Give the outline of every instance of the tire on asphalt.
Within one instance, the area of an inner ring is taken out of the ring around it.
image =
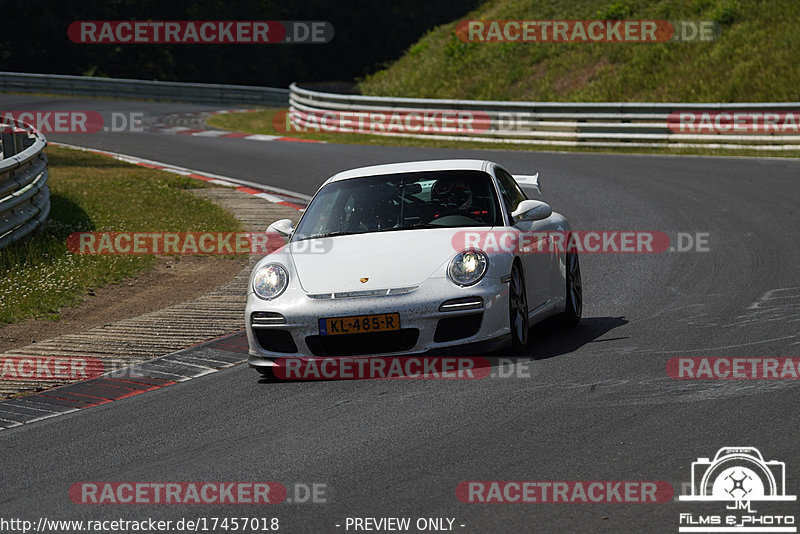
[[[570,326],[578,324],[582,315],[582,282],[580,270],[580,264],[578,254],[573,252],[567,252],[565,261],[566,277],[566,308],[560,317],[562,323]]]
[[[509,320],[512,349],[517,350],[526,348],[528,341],[529,322],[528,315],[528,307],[524,276],[518,263],[514,263],[512,268],[511,277],[509,284]]]

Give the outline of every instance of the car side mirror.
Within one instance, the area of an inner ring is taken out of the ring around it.
[[[534,221],[548,218],[552,213],[552,209],[550,205],[544,202],[536,200],[525,200],[519,203],[517,208],[512,214],[514,222],[527,221]]]
[[[267,233],[278,233],[284,237],[288,237],[292,234],[294,230],[294,226],[291,219],[281,219],[270,224],[267,229]]]

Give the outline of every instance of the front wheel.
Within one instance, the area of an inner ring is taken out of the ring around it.
[[[510,330],[513,349],[521,349],[527,346],[529,325],[528,316],[528,308],[525,285],[521,270],[516,263],[512,268],[509,292],[509,310]]]
[[[578,254],[573,252],[566,253],[566,308],[561,317],[563,323],[569,325],[575,325],[580,321],[582,314],[582,282]]]

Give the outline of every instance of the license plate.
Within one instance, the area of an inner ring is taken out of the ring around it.
[[[400,322],[399,313],[382,314],[329,318],[319,319],[319,327],[320,335],[335,335],[344,334],[378,332],[396,330],[400,330]]]

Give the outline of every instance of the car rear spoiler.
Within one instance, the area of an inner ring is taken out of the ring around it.
[[[512,175],[515,180],[522,188],[527,189],[527,188],[534,189],[540,196],[542,193],[541,185],[539,179],[539,173],[533,175]]]

